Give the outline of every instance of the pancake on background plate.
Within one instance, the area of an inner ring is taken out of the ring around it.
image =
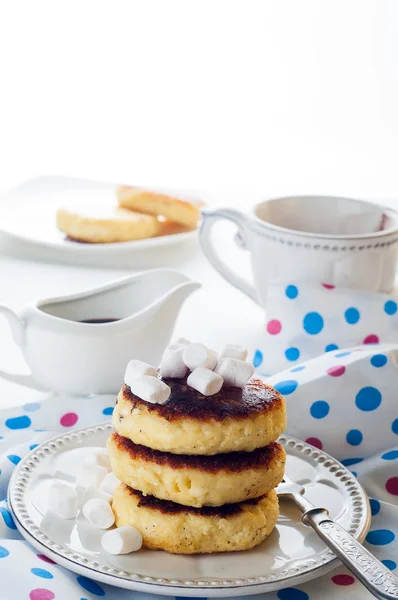
[[[196,228],[200,218],[200,206],[204,204],[200,202],[195,203],[185,198],[179,198],[170,194],[157,192],[124,185],[117,188],[117,197],[120,206],[127,209],[157,216],[161,215],[170,221],[183,225],[190,228]]]

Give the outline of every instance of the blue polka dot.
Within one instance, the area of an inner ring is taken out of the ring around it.
[[[287,588],[280,590],[277,594],[277,598],[280,600],[309,600],[309,595],[304,592],[296,588]]]
[[[298,386],[298,381],[294,380],[285,380],[274,384],[274,386],[273,387],[283,395],[288,395],[294,392]]]
[[[363,458],[349,458],[341,460],[341,464],[342,464],[347,467],[352,465],[357,464],[363,461]]]
[[[395,534],[391,530],[383,529],[375,530],[371,531],[367,534],[366,541],[370,544],[378,546],[390,544],[395,538]]]
[[[253,366],[256,368],[262,364],[263,360],[263,355],[261,351],[260,350],[256,350],[253,359]]]
[[[328,403],[320,400],[313,403],[310,409],[310,414],[311,412],[312,417],[319,419],[326,417],[328,415],[330,408]]]
[[[334,356],[337,358],[341,358],[349,355],[352,353],[349,351],[346,351],[338,353]]]
[[[105,415],[112,415],[113,413],[114,407],[107,407],[103,409],[102,413]]]
[[[392,560],[386,559],[381,561],[387,568],[391,570],[395,570],[397,566],[396,562]]]
[[[23,416],[11,418],[6,420],[5,423],[6,427],[13,430],[18,429],[24,429],[30,427],[31,423],[31,419],[28,416],[24,415]]]
[[[14,522],[10,512],[5,508],[4,507],[0,507],[0,513],[7,527],[11,529],[16,530],[16,526]]]
[[[387,362],[387,358],[385,355],[381,354],[377,354],[373,356],[372,357],[370,360],[371,365],[377,368],[383,367]]]
[[[355,471],[351,471],[352,475],[355,475],[353,476],[357,477],[357,472]]]
[[[0,559],[9,556],[10,553],[9,552],[5,547],[1,546],[0,547]]]
[[[392,315],[396,313],[398,307],[396,302],[392,300],[388,300],[384,305],[384,310],[388,315]]]
[[[38,447],[39,444],[32,444],[29,448],[31,451],[37,447]]]
[[[20,457],[16,455],[7,455],[7,458],[15,465],[16,465],[21,461],[21,457]]]
[[[294,285],[288,285],[286,288],[285,292],[286,296],[290,299],[295,299],[298,295],[298,288]]]
[[[348,324],[356,324],[360,319],[360,315],[359,310],[353,307],[349,307],[345,312],[344,315],[346,320]]]
[[[363,411],[372,411],[378,408],[382,400],[382,396],[378,389],[369,386],[361,389],[356,396],[355,403],[358,408]]]
[[[356,446],[360,445],[363,440],[363,435],[360,430],[356,430],[355,429],[349,431],[346,436],[347,443],[353,446]]]
[[[300,365],[300,366],[295,367],[290,370],[290,372],[297,372],[301,371],[305,369],[305,366],[304,365]]]
[[[32,574],[45,579],[52,579],[54,576],[48,571],[44,569],[38,568],[32,568],[31,570]]]
[[[105,596],[105,592],[97,583],[86,577],[82,576],[78,576],[77,581],[82,588],[96,596]]]
[[[309,334],[314,335],[319,333],[323,329],[324,325],[324,321],[322,317],[319,313],[315,312],[311,312],[306,314],[303,320],[303,326],[305,331]]]
[[[299,349],[294,347],[290,347],[285,351],[285,355],[288,361],[294,361],[298,359],[300,355],[300,353]]]
[[[328,352],[339,349],[337,345],[332,343],[333,344],[328,344],[325,348],[325,352]]]
[[[380,511],[381,506],[379,501],[376,499],[371,498],[369,501],[370,502],[371,512],[372,516],[376,516]]]
[[[398,458],[398,450],[391,450],[391,451],[384,453],[381,457],[382,459],[387,460],[394,460]]]
[[[40,409],[41,405],[40,403],[36,402],[34,403],[29,403],[24,405],[23,408],[25,411],[30,412],[34,412]]]
[[[398,418],[394,420],[392,424],[392,428],[391,426],[393,433],[394,433],[398,435]]]
[[[0,440],[4,439],[3,436],[0,436]]]

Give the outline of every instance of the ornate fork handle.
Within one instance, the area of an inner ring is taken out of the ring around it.
[[[376,598],[387,600],[398,600],[398,578],[387,568],[358,542],[343,528],[338,524],[329,518],[328,512],[324,509],[318,508],[308,509],[303,515],[302,519],[304,523],[312,527],[336,555]]]

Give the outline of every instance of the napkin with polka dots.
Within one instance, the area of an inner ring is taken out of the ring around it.
[[[291,367],[267,380],[285,396],[288,415],[288,433],[323,449],[336,457],[355,473],[371,497],[372,522],[365,544],[391,571],[397,572],[398,552],[398,374],[398,344],[383,345],[363,345],[348,349],[334,349],[308,362]],[[164,597],[123,590],[103,584],[73,573],[59,566],[25,542],[18,532],[7,506],[7,500],[2,500],[0,506],[0,598],[6,600],[94,600],[101,598],[112,600],[160,600]],[[93,424],[110,417],[114,400],[110,397],[68,398],[44,397],[43,401],[27,404],[17,409],[0,412],[0,498],[5,498],[9,479],[14,467],[29,450],[57,432]],[[374,597],[341,565],[323,577],[301,585],[257,596],[265,600],[365,600]]]
[[[299,283],[290,283],[286,285],[271,285],[267,291],[266,306],[266,323],[259,333],[254,361],[257,371],[264,375],[272,374],[296,365],[327,352],[360,344],[391,343],[398,341],[398,289],[393,295],[344,289],[327,284],[312,285]]]

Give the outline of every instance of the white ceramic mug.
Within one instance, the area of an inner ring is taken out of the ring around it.
[[[204,210],[200,235],[202,248],[211,265],[230,283],[241,290],[264,307],[269,283],[297,281],[307,281],[313,283],[324,283],[340,287],[385,292],[390,292],[394,285],[397,262],[398,238],[398,215],[393,210],[365,201],[346,198],[323,196],[299,196],[274,199],[257,204],[248,216],[234,209]],[[217,253],[211,233],[214,223],[221,219],[230,220],[238,226],[237,244],[250,251],[254,284],[243,278],[221,260]]]
[[[175,271],[159,269],[127,277],[85,292],[64,297],[42,300],[26,308],[19,316],[6,307],[0,306],[0,314],[6,317],[11,327],[14,340],[21,348],[25,359],[31,370],[30,375],[8,373],[0,370],[0,377],[21,385],[45,391],[50,390],[63,393],[80,395],[116,393],[122,384],[126,365],[133,357],[157,366],[174,328],[175,321],[181,306],[187,297],[202,285]]]

